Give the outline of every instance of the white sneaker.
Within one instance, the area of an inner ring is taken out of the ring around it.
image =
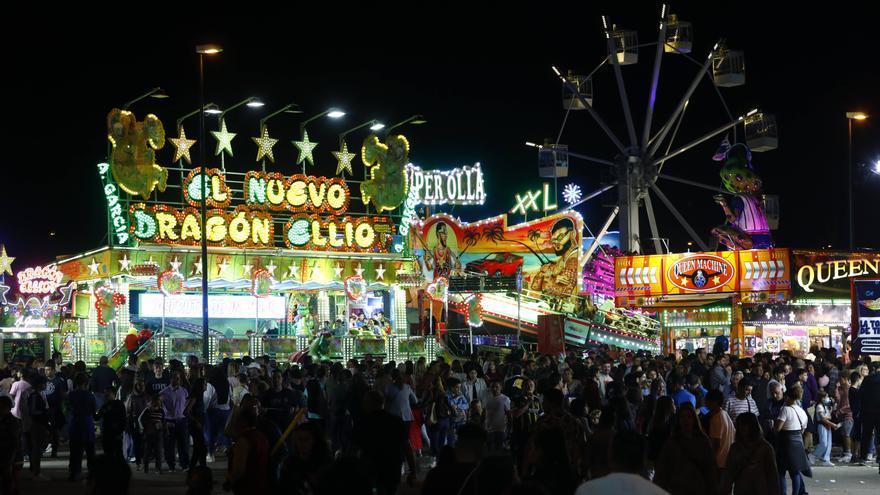
[[[850,463],[852,459],[852,455],[850,454],[845,454],[838,458],[837,461],[839,463]]]
[[[876,454],[868,454],[866,460],[870,462],[872,462],[876,460]]]
[[[809,454],[808,455],[808,460],[811,465],[815,465],[817,462],[817,460],[815,456],[811,453]]]
[[[209,454],[206,457],[206,462],[212,463],[215,462],[215,459],[213,455]]]
[[[836,465],[828,461],[827,461],[821,460],[823,461],[819,461],[816,465],[822,467],[833,467]]]

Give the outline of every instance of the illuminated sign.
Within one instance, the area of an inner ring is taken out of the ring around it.
[[[25,269],[17,273],[19,292],[23,294],[50,294],[54,292],[61,286],[61,282],[63,278],[63,273],[59,271],[55,265],[43,267],[39,266]]]
[[[212,318],[227,318],[250,319],[256,318],[275,319],[285,319],[285,300],[283,296],[254,297],[250,296],[216,295],[211,294],[208,299],[209,312]],[[138,313],[140,317],[165,318],[202,318],[202,296],[198,294],[182,294],[167,296],[157,293],[144,293],[139,295],[139,304]]]
[[[414,190],[416,195],[416,202],[424,204],[482,205],[485,200],[485,195],[482,171],[479,162],[472,167],[466,166],[446,171],[436,170],[424,170],[411,164],[407,164],[407,173],[410,190]]]
[[[768,249],[764,250],[745,250],[699,253],[676,253],[661,255],[631,256],[617,256],[614,260],[614,275],[616,306],[652,306],[663,300],[663,296],[683,296],[713,293],[739,293],[743,299],[756,302],[783,301],[789,299],[791,285],[789,265],[789,251],[785,249]]]
[[[851,258],[823,261],[812,264],[800,266],[797,272],[797,284],[805,291],[810,293],[814,292],[813,285],[818,283],[820,285],[826,284],[831,281],[866,276],[880,276],[880,255],[874,255],[874,258]]]
[[[107,202],[110,226],[113,233],[116,237],[118,244],[123,245],[127,244],[129,240],[129,223],[120,203],[119,191],[115,184],[108,178],[107,173],[110,167],[109,163],[98,163],[98,170],[101,177],[105,182],[103,190]]]
[[[731,262],[721,257],[712,255],[698,255],[674,261],[668,269],[667,278],[674,286],[684,290],[703,292],[712,291],[727,284],[735,275],[735,268]]]
[[[210,168],[204,172],[200,168],[192,170],[183,183],[184,196],[191,207],[177,209],[162,205],[133,204],[130,209],[132,222],[131,233],[140,241],[197,246],[201,241],[202,229],[200,211],[194,207],[200,206],[202,182],[206,184],[206,203],[212,207],[206,214],[206,236],[209,245],[260,248],[275,247],[275,226],[277,222],[271,211],[283,211],[294,213],[283,225],[283,244],[290,249],[301,249],[355,252],[387,251],[387,242],[396,228],[388,217],[377,216],[353,218],[343,215],[349,206],[350,190],[342,179],[308,176],[301,174],[285,177],[279,173],[249,172],[244,177],[244,203],[230,211],[222,209],[230,205],[232,196],[222,171]]]
[[[854,280],[852,289],[853,293],[853,321],[855,330],[853,336],[854,346],[859,350],[860,354],[880,354],[880,280]]]
[[[526,194],[515,194],[515,204],[509,213],[527,215],[528,211],[537,212],[545,212],[554,210],[559,207],[555,202],[551,203],[551,197],[548,183],[543,183],[543,190],[526,191]],[[541,206],[539,208],[538,201],[543,198]]]

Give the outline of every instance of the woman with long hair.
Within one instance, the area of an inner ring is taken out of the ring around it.
[[[205,430],[206,416],[204,404],[205,381],[204,378],[197,377],[193,379],[189,392],[185,409],[185,415],[187,419],[187,426],[190,437],[191,435],[193,448],[190,467],[201,466],[206,466],[207,447],[205,441]]]
[[[232,399],[232,388],[228,379],[233,378],[238,382],[238,378],[228,376],[229,371],[234,371],[234,364],[230,363],[226,373],[219,367],[214,369],[207,385],[209,400],[207,407],[207,414],[205,427],[207,435],[208,462],[213,462],[216,448],[219,443],[225,449],[229,449],[230,443],[223,431],[231,413]]]
[[[646,431],[647,441],[646,456],[650,467],[657,462],[661,450],[671,434],[672,428],[672,423],[675,413],[675,406],[672,397],[668,396],[662,396],[657,399],[654,410]]]
[[[735,495],[757,494],[780,495],[780,486],[773,448],[764,438],[757,416],[753,413],[746,412],[738,415],[736,421],[736,436],[728,455],[726,468],[722,477],[722,494],[727,495],[731,493],[731,488]]]
[[[280,485],[286,493],[313,493],[316,488],[318,476],[321,470],[330,463],[331,459],[330,451],[327,444],[323,430],[318,423],[306,422],[296,427],[293,434],[292,451],[285,461],[281,469],[281,480]]]
[[[703,430],[693,405],[688,402],[684,402],[675,416],[672,432],[659,454],[656,465],[655,483],[673,495],[700,494],[717,494],[715,457],[710,440]]]
[[[792,494],[797,495],[802,492],[803,482],[802,474],[812,478],[811,468],[805,452],[803,433],[808,423],[808,416],[800,405],[803,395],[803,389],[796,384],[786,390],[784,398],[785,403],[774,423],[774,430],[776,434],[776,460],[780,486],[780,492],[784,494],[786,490],[786,472],[792,480]]]

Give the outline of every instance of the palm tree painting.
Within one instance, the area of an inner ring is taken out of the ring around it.
[[[465,229],[463,233],[462,240],[465,245],[464,249],[458,254],[459,260],[467,250],[477,244],[481,236],[475,227],[470,227]]]

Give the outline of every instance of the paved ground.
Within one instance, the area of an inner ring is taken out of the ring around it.
[[[840,494],[877,495],[880,491],[880,477],[877,466],[868,467],[849,465],[844,465],[831,468],[814,467],[814,479],[807,479],[807,491],[813,495],[823,493]],[[48,459],[43,461],[43,473],[50,477],[50,481],[31,481],[28,474],[22,473],[22,495],[50,494],[55,495],[79,495],[85,491],[84,482],[67,482],[67,460],[65,455],[56,460]],[[160,489],[162,495],[185,494],[185,474],[181,472],[162,474],[146,474],[132,469],[133,478],[130,491],[130,495],[156,495]],[[215,494],[223,494],[220,486],[225,475],[225,458],[211,464],[215,478]],[[400,494],[413,494],[418,492],[410,489],[401,489]]]

